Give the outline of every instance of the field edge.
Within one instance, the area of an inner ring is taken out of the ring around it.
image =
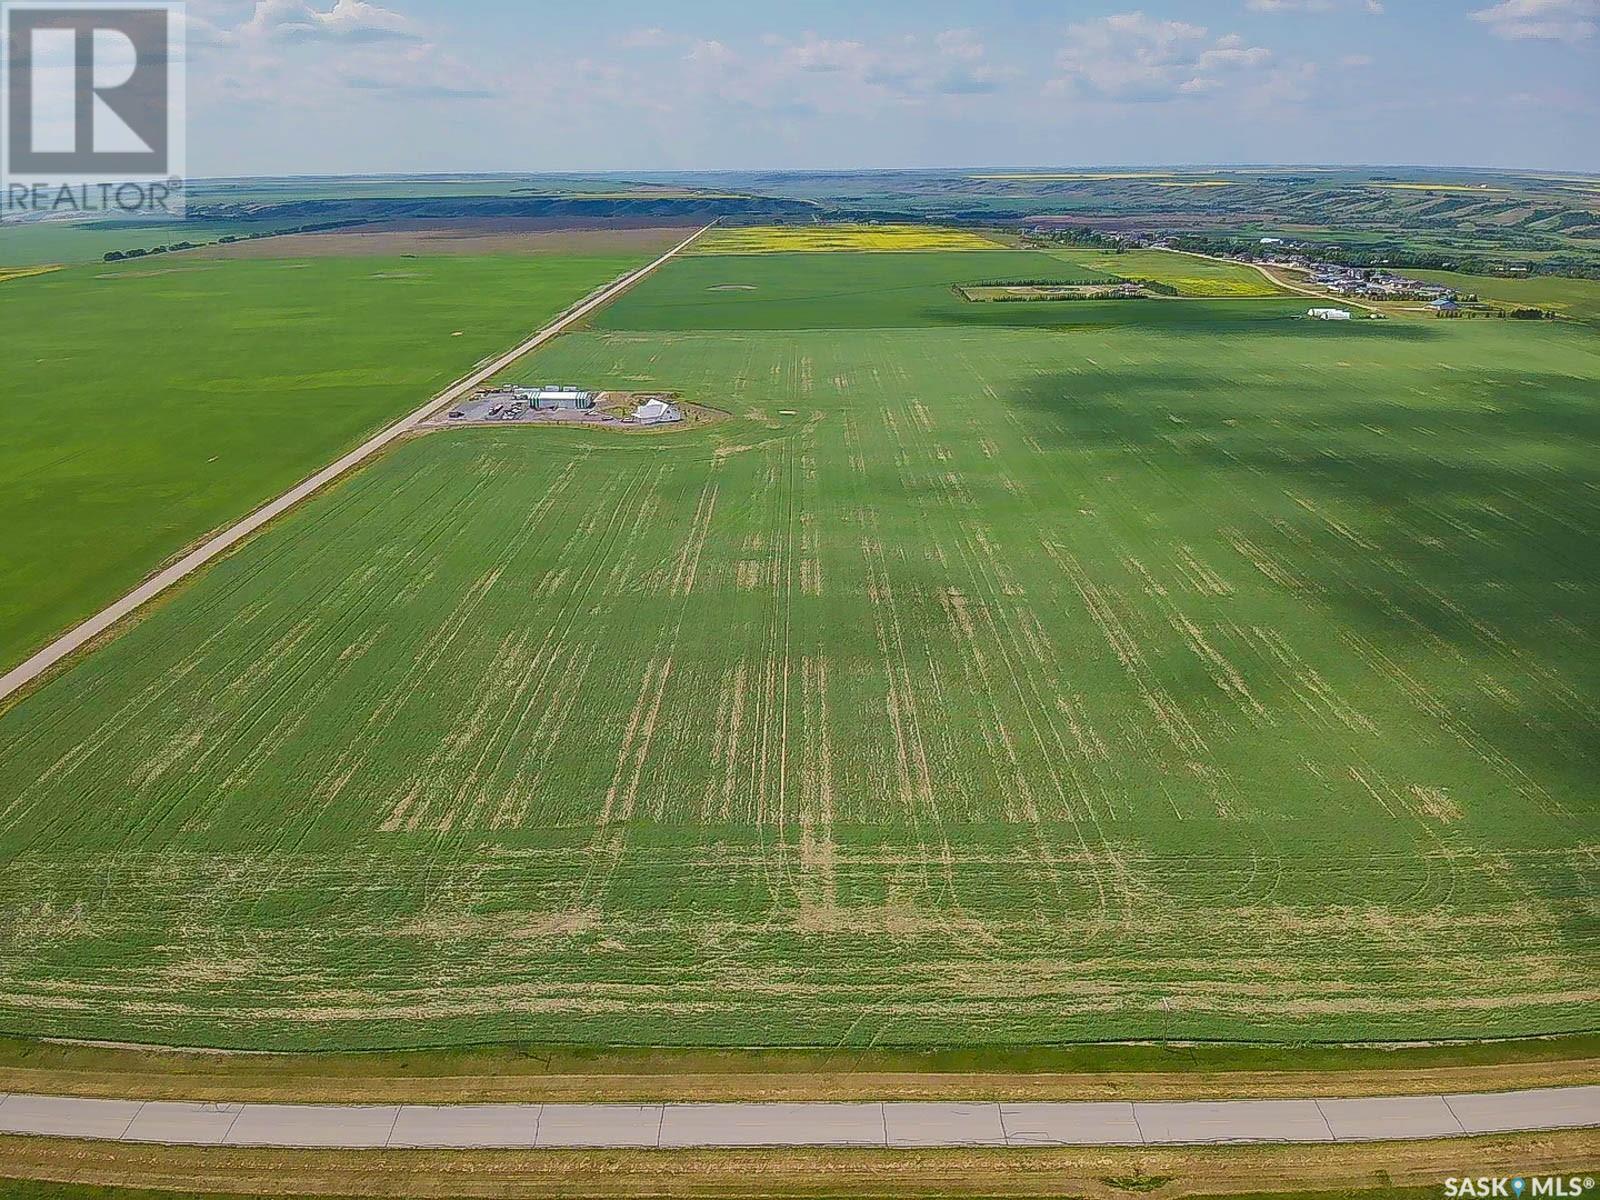
[[[1600,1035],[1585,1035],[1432,1045],[1088,1044],[1076,1046],[851,1052],[823,1050],[701,1050],[666,1048],[563,1047],[510,1044],[460,1048],[290,1053],[189,1050],[13,1038],[0,1039],[0,1092],[153,1099],[436,1102],[574,1100],[796,1100],[960,1098],[1011,1099],[1154,1099],[1282,1096],[1391,1095],[1499,1091],[1569,1084],[1600,1077]]]
[[[1436,1195],[1445,1176],[1566,1174],[1593,1161],[1595,1134],[1583,1131],[1376,1144],[1210,1146],[1206,1147],[986,1148],[951,1150],[742,1150],[520,1151],[296,1150],[188,1148],[0,1136],[0,1182],[14,1179],[75,1185],[67,1195],[112,1200],[176,1200],[175,1196],[310,1195],[409,1197],[679,1196],[764,1197],[1114,1197],[1138,1194],[1173,1200],[1188,1196],[1373,1200]],[[102,1188],[150,1189],[130,1194]],[[56,1195],[40,1189],[23,1195]]]

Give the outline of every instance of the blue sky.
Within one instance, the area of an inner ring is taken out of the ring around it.
[[[813,0],[800,4],[690,0],[669,4],[623,0],[190,0],[190,174],[817,168],[1223,163],[1428,164],[1600,171],[1600,0],[1145,0],[1141,4],[1052,0]]]

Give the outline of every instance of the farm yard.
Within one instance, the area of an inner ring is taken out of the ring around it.
[[[1150,281],[1171,286],[1181,297],[1220,298],[1248,298],[1282,296],[1284,292],[1251,266],[1158,250],[1099,251],[1083,248],[1053,251],[1055,256],[1066,262],[1124,278]]]
[[[1600,280],[1541,276],[1514,278],[1472,275],[1445,271],[1416,271],[1417,278],[1451,287],[1463,294],[1474,294],[1491,303],[1513,306],[1533,306],[1557,313],[1563,318],[1595,326],[1600,325]]]
[[[718,424],[628,440],[581,429],[464,428],[415,438],[263,534],[112,642],[0,716],[0,1027],[31,1034],[284,1049],[482,1042],[874,1046],[1166,1039],[1328,1040],[1466,1038],[1583,1030],[1600,998],[1594,831],[1600,538],[1600,358],[1590,331],[1549,324],[1395,321],[1339,327],[1295,319],[1303,300],[967,305],[953,288],[978,281],[1110,279],[1113,267],[1018,251],[692,255],[512,370],[512,382],[560,378],[615,391],[667,391],[734,414]]]
[[[121,594],[204,534],[247,513],[595,289],[648,258],[627,239],[604,255],[306,258],[266,261],[203,261],[190,254],[62,269],[0,285],[0,317],[7,353],[0,403],[0,672]]]

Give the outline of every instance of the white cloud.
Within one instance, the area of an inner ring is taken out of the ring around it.
[[[1494,36],[1509,40],[1554,40],[1577,41],[1593,37],[1600,28],[1600,0],[1503,0],[1489,7],[1470,13],[1472,19],[1488,26]]]
[[[1156,19],[1136,10],[1070,25],[1067,44],[1057,55],[1058,76],[1048,85],[1049,90],[1120,102],[1164,101],[1179,97],[1203,95],[1221,89],[1230,79],[1256,72],[1271,62],[1273,54],[1267,48],[1249,45],[1236,33],[1214,38],[1205,27],[1179,21]]]
[[[1204,76],[1227,70],[1258,67],[1266,63],[1271,57],[1271,52],[1265,48],[1247,46],[1238,34],[1221,37],[1211,48],[1201,53],[1196,61],[1197,68]]]
[[[827,73],[847,71],[864,71],[870,67],[874,58],[863,43],[855,41],[819,39],[810,34],[801,43],[787,48],[782,57],[797,70],[816,73]]]
[[[661,27],[635,28],[621,37],[620,44],[624,49],[643,49],[664,47],[673,44],[677,39]]]
[[[185,14],[183,20],[184,35],[186,46],[192,48],[232,47],[238,44],[238,34],[196,13],[192,7]]]
[[[210,21],[202,26],[202,44],[229,48],[228,71],[211,83],[239,98],[266,99],[303,108],[338,109],[340,93],[378,93],[393,99],[433,101],[488,98],[499,93],[498,85],[484,82],[483,72],[437,45],[424,28],[402,14],[363,0],[335,0],[325,9],[308,0],[255,0],[249,18],[232,30]]]
[[[928,38],[910,35],[881,44],[868,44],[860,41],[824,39],[809,33],[794,44],[777,37],[767,42],[779,50],[775,71],[780,79],[786,74],[838,76],[873,93],[913,102],[932,96],[971,96],[997,91],[1015,72],[990,63],[985,45],[971,29],[949,29]]]
[[[1262,82],[1250,92],[1245,101],[1248,108],[1265,111],[1303,104],[1313,98],[1319,82],[1320,68],[1314,62],[1298,62],[1273,69]]]
[[[362,0],[336,0],[331,10],[321,11],[306,0],[257,0],[253,14],[238,32],[242,37],[261,40],[296,42],[319,41],[367,42],[390,40],[421,40],[421,34],[410,18]]]
[[[686,61],[703,67],[724,68],[736,61],[738,55],[722,42],[714,39],[695,40],[684,55]]]
[[[1272,13],[1301,12],[1330,12],[1343,8],[1359,7],[1371,14],[1377,15],[1385,12],[1383,0],[1246,0],[1246,7],[1252,11]]]
[[[936,53],[924,66],[925,74],[921,81],[928,90],[945,95],[974,95],[998,91],[1014,73],[1012,69],[992,64],[989,60],[987,47],[971,29],[950,29],[937,34],[933,40]]]
[[[480,75],[458,59],[427,42],[400,46],[375,46],[353,53],[340,64],[339,75],[345,86],[368,92],[381,92],[398,98],[431,100],[488,99],[495,97],[495,92],[480,85]]]
[[[976,62],[985,56],[985,48],[972,29],[949,29],[936,35],[934,42],[938,52],[950,58]]]

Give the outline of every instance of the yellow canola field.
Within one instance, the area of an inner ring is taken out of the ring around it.
[[[6,282],[11,280],[35,276],[50,273],[61,269],[60,265],[41,265],[43,266],[11,267],[0,266],[0,282]]]

